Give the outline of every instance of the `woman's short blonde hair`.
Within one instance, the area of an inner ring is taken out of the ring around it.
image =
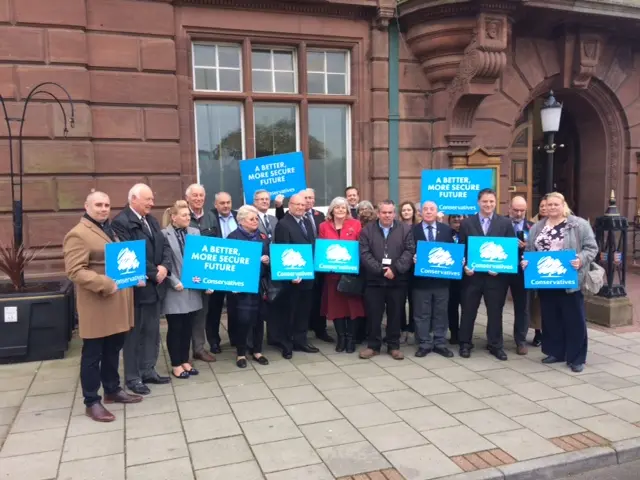
[[[162,217],[162,225],[164,229],[171,224],[171,217],[175,215],[182,209],[189,209],[188,203],[184,200],[177,200],[173,205],[165,210]]]
[[[328,208],[326,219],[330,221],[334,220],[333,212],[336,207],[341,206],[345,206],[347,214],[345,218],[352,218],[351,215],[349,205],[345,197],[335,197],[331,202]]]
[[[238,223],[241,223],[252,213],[259,217],[259,212],[254,206],[250,205],[242,205],[237,212],[237,217],[236,219]]]
[[[557,199],[562,203],[563,207],[563,216],[566,217],[573,214],[567,203],[564,196],[561,193],[557,192],[552,192],[547,194],[543,197],[543,200],[547,200],[547,201],[551,198],[555,198]]]

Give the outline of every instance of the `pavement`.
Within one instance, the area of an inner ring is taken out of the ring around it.
[[[638,480],[640,477],[640,461],[636,461],[610,467],[603,468],[580,474],[573,475],[560,480],[630,480]]]
[[[510,306],[505,311],[508,361],[500,362],[485,351],[484,331],[487,317],[480,313],[472,359],[446,358],[433,354],[416,359],[414,345],[404,345],[405,361],[396,361],[384,353],[367,362],[355,354],[335,353],[332,345],[316,342],[321,354],[294,354],[293,360],[284,360],[274,348],[265,349],[271,365],[250,364],[244,372],[235,366],[234,354],[228,346],[214,364],[196,363],[201,375],[152,388],[152,393],[139,404],[111,408],[118,420],[105,425],[86,418],[78,380],[81,342],[75,338],[65,359],[0,366],[0,479],[41,480],[141,479],[254,480],[325,480],[329,479],[372,480],[425,480],[554,479],[640,459],[640,331],[590,329],[590,352],[584,373],[574,374],[563,364],[541,365],[542,352],[532,346],[525,357],[517,356],[511,336],[513,319]],[[164,375],[169,371],[164,342],[157,369]]]

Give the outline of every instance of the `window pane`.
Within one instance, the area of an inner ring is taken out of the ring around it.
[[[308,79],[308,93],[313,94],[325,94],[325,87],[324,83],[325,75],[321,73],[309,73],[307,77]]]
[[[209,69],[195,68],[195,88],[199,90],[217,90],[216,75],[216,69]]]
[[[329,205],[331,200],[337,196],[342,196],[347,183],[347,163],[349,159],[347,147],[348,123],[348,106],[309,106],[309,163],[307,180],[310,187],[314,188],[316,192],[316,205]]]
[[[293,71],[293,52],[279,52],[275,51],[274,54],[274,70],[282,70]]]
[[[252,70],[252,87],[254,92],[273,92],[272,77],[272,71],[260,71]]]
[[[327,52],[327,71],[333,73],[346,73],[346,52]]]
[[[242,137],[241,104],[226,104],[196,103],[197,140],[198,156],[199,180],[204,186],[210,199],[218,191],[228,191],[232,196],[235,208],[241,205],[243,196],[238,162],[243,158],[242,143]]]
[[[240,68],[240,48],[233,46],[218,46],[218,66],[223,67]]]
[[[266,50],[253,50],[252,55],[252,69],[265,69],[269,70],[272,68],[271,63],[271,55],[270,51]]]
[[[340,74],[327,74],[327,94],[346,94],[346,75]]]
[[[296,90],[295,85],[294,73],[282,72],[275,72],[275,80],[276,92],[289,93],[295,93]]]
[[[307,71],[320,72],[324,72],[325,69],[324,64],[324,52],[316,52],[310,51],[307,55]]]
[[[195,66],[209,66],[213,67],[216,66],[215,59],[215,51],[216,47],[213,45],[200,45],[194,44],[193,48],[194,58],[194,62]]]
[[[240,70],[230,69],[219,69],[220,87],[220,91],[241,91],[241,87]]]
[[[254,108],[255,118],[255,145],[256,157],[268,156],[269,155],[289,153],[297,151],[296,124],[296,107],[287,105],[278,105],[256,104]]]

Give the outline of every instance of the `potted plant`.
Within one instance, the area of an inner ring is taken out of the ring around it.
[[[61,109],[64,122],[64,135],[68,133],[67,124],[74,128],[74,108],[72,100],[67,91],[57,83],[45,82],[35,86],[25,100],[21,118],[9,117],[4,99],[0,94],[0,101],[8,134],[10,177],[13,225],[13,237],[10,243],[0,242],[0,275],[9,280],[0,279],[0,363],[62,358],[70,340],[75,318],[73,287],[70,281],[56,279],[47,281],[25,282],[25,271],[40,251],[26,248],[23,242],[23,181],[24,173],[23,150],[23,129],[30,101],[37,96],[43,96],[54,100]],[[10,122],[18,122],[18,151],[17,168],[14,167],[13,148],[13,131]],[[71,112],[69,123],[62,101],[47,88],[55,87],[65,94]]]

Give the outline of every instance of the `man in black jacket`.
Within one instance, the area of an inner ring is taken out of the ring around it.
[[[488,320],[487,329],[488,351],[500,360],[507,360],[507,356],[504,351],[502,317],[509,282],[508,274],[498,274],[494,272],[483,273],[477,272],[465,265],[464,270],[467,277],[463,286],[462,315],[460,329],[460,357],[469,358],[472,347],[472,340],[475,323],[481,299],[484,297]],[[482,189],[478,195],[478,202],[480,209],[480,213],[469,217],[462,222],[460,229],[460,243],[467,245],[469,237],[474,236],[505,237],[515,237],[513,226],[509,219],[495,213],[497,198],[495,191],[491,189]]]
[[[384,200],[378,206],[378,221],[369,223],[362,231],[360,238],[360,259],[366,280],[364,299],[369,328],[368,347],[360,351],[360,358],[369,359],[380,353],[382,342],[381,324],[385,310],[387,314],[386,339],[388,352],[396,361],[405,358],[399,348],[401,312],[406,296],[406,291],[415,252],[415,243],[410,225],[395,220],[396,210],[393,200]]]
[[[118,237],[123,241],[142,240],[146,241],[146,271],[147,281],[145,286],[134,288],[134,326],[127,336],[123,348],[126,386],[135,393],[145,395],[151,392],[146,383],[163,384],[170,382],[169,377],[160,376],[155,369],[160,347],[160,306],[166,294],[167,283],[164,281],[171,270],[171,251],[158,222],[150,213],[154,203],[153,191],[146,184],[135,184],[128,193],[128,205],[113,220],[112,227]]]
[[[446,346],[446,335],[448,320],[449,280],[440,278],[431,278],[419,276],[414,276],[412,280],[413,309],[417,338],[419,345],[415,357],[423,357],[433,351],[447,358],[453,357],[453,353]],[[438,207],[433,201],[426,201],[422,207],[422,222],[413,226],[413,234],[415,242],[421,241],[447,243],[453,243],[453,234],[451,228],[447,225],[437,221]],[[414,261],[418,260],[414,256]]]
[[[286,359],[291,359],[293,350],[316,354],[319,350],[307,341],[308,322],[312,305],[312,299],[314,280],[295,280],[290,282],[285,282],[284,290],[274,304],[275,311],[273,325],[276,329],[273,333],[274,340],[282,347],[282,356]],[[274,243],[281,244],[315,244],[315,238],[312,225],[304,215],[306,202],[303,194],[296,194],[289,199],[289,210],[276,225],[274,236]]]
[[[514,315],[514,338],[516,345],[516,351],[518,355],[525,355],[529,352],[526,343],[526,338],[529,327],[529,320],[528,305],[529,291],[524,288],[524,272],[518,261],[518,275],[508,275],[510,292],[513,301]],[[520,196],[514,196],[510,204],[509,216],[519,243],[518,258],[522,258],[528,236],[532,223],[526,219],[527,207],[526,200]]]

